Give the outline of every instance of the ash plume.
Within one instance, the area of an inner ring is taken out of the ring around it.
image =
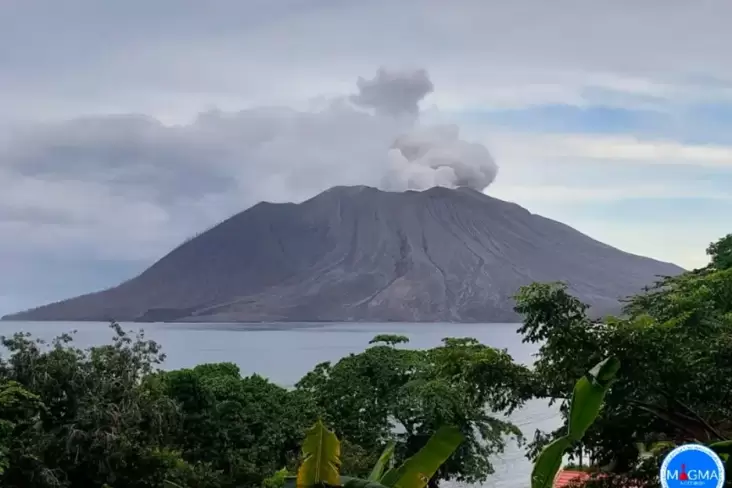
[[[399,71],[380,68],[373,79],[366,79],[360,76],[357,82],[358,93],[349,98],[357,106],[374,109],[376,115],[399,116],[406,114],[416,116],[419,112],[419,102],[435,90],[426,70],[422,69],[411,71]]]
[[[389,151],[389,165],[381,183],[382,188],[393,190],[423,190],[436,186],[455,188],[463,186],[482,191],[494,181],[499,168],[485,146],[461,140],[457,125],[423,126],[419,124],[419,103],[435,89],[426,70],[422,69],[411,71],[392,71],[380,68],[373,79],[360,78],[357,82],[358,93],[351,96],[350,101],[359,107],[374,110],[375,115],[401,120],[408,125],[404,133],[396,137]]]

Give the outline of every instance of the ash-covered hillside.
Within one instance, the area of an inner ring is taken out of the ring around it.
[[[516,320],[512,297],[520,286],[536,281],[566,281],[572,292],[600,314],[619,311],[619,299],[637,292],[661,275],[674,275],[683,270],[675,265],[629,254],[599,242],[563,224],[532,214],[521,207],[466,188],[455,190],[437,187],[421,192],[386,192],[368,187],[334,187],[301,204],[259,203],[178,247],[135,278],[116,287],[4,317],[8,320],[111,320],[232,322],[239,321],[437,321],[492,322]]]

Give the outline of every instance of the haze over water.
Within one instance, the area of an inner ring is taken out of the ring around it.
[[[518,324],[450,324],[428,323],[420,324],[390,323],[386,324],[348,323],[208,324],[140,324],[122,323],[124,330],[145,330],[146,337],[160,343],[167,356],[164,369],[174,369],[192,367],[200,363],[233,362],[240,366],[242,375],[258,373],[283,386],[291,386],[318,363],[330,360],[335,361],[349,354],[363,351],[375,335],[386,333],[402,334],[410,337],[410,347],[426,348],[438,345],[443,337],[472,337],[487,345],[507,349],[516,361],[530,364],[537,347],[532,344],[523,344],[516,331]],[[21,331],[31,332],[34,337],[50,340],[62,333],[76,330],[74,343],[81,348],[110,342],[112,334],[106,323],[90,322],[0,322],[0,335],[8,335]],[[501,488],[528,486],[531,467],[524,455],[524,450],[510,440],[504,454],[493,460],[496,471],[483,486]],[[512,421],[520,427],[527,439],[532,439],[535,429],[549,430],[559,425],[561,421],[556,407],[548,407],[546,401],[532,401],[512,416]]]

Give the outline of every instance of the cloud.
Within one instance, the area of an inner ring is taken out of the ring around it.
[[[512,164],[503,164],[507,167],[513,164],[535,164],[539,161],[553,161],[559,159],[581,165],[604,161],[612,162],[614,169],[620,164],[648,166],[690,166],[728,171],[732,171],[732,145],[722,144],[701,144],[685,143],[665,138],[643,138],[628,134],[618,134],[544,133],[532,131],[506,131],[495,125],[484,127],[473,125],[469,127],[469,137],[488,144],[498,159]]]
[[[209,113],[186,126],[165,126],[156,121],[134,117],[122,119],[102,116],[27,130],[22,138],[11,141],[2,153],[4,187],[13,190],[0,193],[0,222],[12,222],[16,231],[24,230],[17,223],[54,223],[54,227],[30,228],[21,233],[18,243],[24,251],[30,246],[55,249],[76,232],[78,242],[86,242],[82,249],[104,256],[109,250],[105,235],[111,231],[122,244],[116,257],[138,257],[140,250],[131,245],[140,234],[166,247],[230,214],[243,209],[260,200],[278,201],[303,199],[335,182],[342,184],[379,182],[372,176],[376,167],[386,165],[386,152],[393,134],[383,125],[374,123],[370,115],[339,108],[316,114],[301,113],[290,110],[254,109],[233,114]],[[146,258],[154,257],[163,249],[155,249]],[[153,215],[157,225],[145,225]],[[169,229],[177,229],[178,236],[169,236]]]
[[[615,186],[592,186],[588,185],[581,187],[566,185],[503,185],[497,188],[491,188],[488,193],[492,196],[512,201],[519,201],[524,205],[532,206],[546,204],[572,204],[609,203],[621,201],[643,201],[659,199],[676,200],[681,204],[688,199],[702,199],[712,201],[732,202],[732,195],[728,192],[698,188],[691,188],[679,185],[643,184],[634,183],[625,185],[619,184]]]
[[[0,16],[0,46],[17,46],[0,50],[0,63],[5,69],[0,84],[1,117],[41,117],[123,110],[176,118],[191,116],[209,104],[230,108],[306,99],[316,93],[346,94],[356,76],[372,72],[378,66],[427,66],[439,90],[433,101],[444,108],[483,105],[528,105],[544,103],[630,102],[616,99],[619,93],[651,100],[731,96],[732,71],[722,48],[732,42],[725,20],[732,16],[732,4],[723,0],[699,3],[662,0],[601,2],[522,0],[487,3],[481,0],[455,0],[448,11],[441,0],[368,1],[282,0],[276,2],[212,0],[204,8],[191,0],[150,2],[130,0],[121,5],[82,0],[15,2]],[[600,89],[588,94],[587,87]]]
[[[27,125],[0,147],[0,183],[8,190],[0,194],[0,232],[17,236],[17,246],[5,245],[5,253],[26,253],[33,249],[58,253],[80,253],[105,259],[150,259],[160,256],[175,243],[259,201],[300,201],[334,185],[366,184],[395,190],[464,185],[482,189],[492,182],[498,168],[485,147],[460,140],[457,126],[418,126],[419,103],[433,88],[426,71],[392,71],[380,69],[372,80],[359,79],[355,96],[331,99],[314,111],[260,107],[235,112],[211,111],[202,113],[190,124],[166,125],[151,117],[139,115],[88,116],[63,122]]]

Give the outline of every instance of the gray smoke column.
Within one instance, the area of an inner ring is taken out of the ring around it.
[[[412,131],[397,138],[389,155],[392,165],[388,178],[393,186],[409,189],[420,190],[437,186],[452,187],[468,187],[482,191],[494,181],[498,168],[487,148],[480,144],[467,142],[459,139],[459,127],[452,125],[416,128]]]
[[[419,126],[419,103],[435,89],[426,70],[402,71],[391,71],[381,68],[372,80],[359,78],[357,85],[359,92],[350,97],[351,102],[360,107],[371,109],[378,115],[400,120],[407,125],[407,131],[395,139],[389,152],[390,167],[382,182],[382,186],[391,190],[422,190],[437,186],[454,188],[463,186],[482,191],[495,180],[499,168],[485,146],[460,139],[459,128],[454,125],[430,126]]]
[[[373,109],[377,115],[384,115],[398,117],[405,115],[417,116],[419,112],[419,102],[430,93],[434,91],[434,87],[425,69],[410,71],[391,71],[380,68],[373,79],[369,80],[360,76],[357,82],[358,94],[353,95],[349,98],[353,103],[361,107]]]

